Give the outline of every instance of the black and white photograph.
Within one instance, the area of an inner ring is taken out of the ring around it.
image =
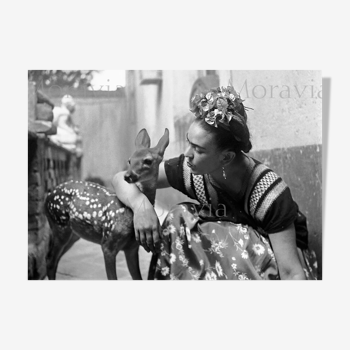
[[[28,279],[83,279],[229,280],[322,279],[322,71],[166,70],[85,71],[35,70],[28,72],[29,123],[28,138]]]
[[[347,153],[349,136],[348,99],[348,12],[342,2],[295,1],[291,3],[276,1],[162,2],[158,0],[125,2],[103,0],[99,2],[8,2],[2,13],[2,172],[2,233],[0,261],[2,281],[1,316],[3,334],[0,344],[3,349],[138,349],[151,348],[183,349],[342,349],[347,342],[348,284],[346,271],[350,241],[346,220],[348,216]]]

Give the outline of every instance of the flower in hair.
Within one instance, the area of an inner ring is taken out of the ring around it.
[[[190,111],[198,118],[204,119],[208,124],[216,127],[220,126],[230,131],[230,121],[233,119],[242,124],[246,122],[245,106],[243,110],[244,114],[243,116],[237,111],[242,109],[242,102],[244,101],[231,85],[227,87],[219,87],[211,90],[205,94],[201,93],[194,96],[191,100],[191,106]]]

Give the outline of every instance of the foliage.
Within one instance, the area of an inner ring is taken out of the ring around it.
[[[36,82],[37,86],[40,88],[48,88],[54,86],[76,88],[89,86],[90,83],[93,77],[93,72],[96,72],[96,70],[28,70],[28,80]]]

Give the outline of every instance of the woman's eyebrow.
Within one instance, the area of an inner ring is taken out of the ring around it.
[[[196,147],[200,148],[204,150],[206,150],[204,147],[197,145],[191,142],[188,137],[188,133],[187,132],[186,137],[187,141],[192,145]]]

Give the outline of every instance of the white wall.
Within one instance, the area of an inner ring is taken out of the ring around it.
[[[322,144],[322,82],[321,71],[238,71],[232,70],[229,78],[228,71],[219,71],[220,85],[226,85],[230,78],[236,90],[241,92],[241,96],[245,101],[244,105],[255,109],[248,112],[248,121],[252,136],[253,150],[260,150],[317,144]]]

